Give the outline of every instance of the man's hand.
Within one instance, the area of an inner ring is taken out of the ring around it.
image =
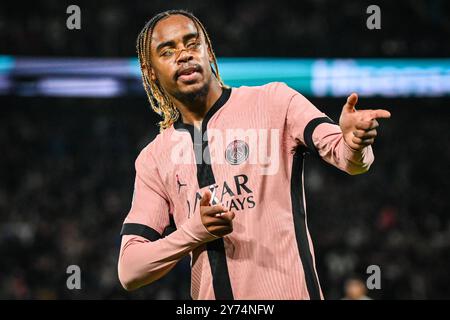
[[[225,206],[219,205],[210,206],[211,195],[210,191],[206,191],[202,197],[200,204],[200,212],[201,220],[203,224],[210,233],[218,237],[222,237],[232,232],[233,230],[232,220],[233,220],[235,216],[234,212],[229,211]]]
[[[353,149],[357,150],[361,150],[365,147],[374,143],[375,138],[377,135],[376,129],[379,125],[376,119],[379,118],[390,118],[391,114],[388,111],[380,109],[374,110],[356,110],[355,108],[358,98],[357,93],[352,93],[348,98],[346,103],[344,106],[339,120],[339,124],[342,131],[345,142]]]

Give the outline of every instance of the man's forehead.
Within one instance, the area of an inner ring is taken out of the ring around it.
[[[181,15],[172,15],[158,22],[155,27],[152,34],[152,41],[156,46],[159,43],[174,40],[178,38],[182,38],[186,34],[198,32],[196,26],[193,20],[188,17]]]

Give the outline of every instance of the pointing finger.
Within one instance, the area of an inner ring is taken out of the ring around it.
[[[389,111],[381,109],[376,109],[378,110],[373,110],[371,113],[371,118],[373,119],[380,118],[384,118],[386,119],[391,117],[391,115]]]

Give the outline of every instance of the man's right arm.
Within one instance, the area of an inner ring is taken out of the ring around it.
[[[169,203],[167,194],[161,180],[153,158],[148,150],[143,150],[136,161],[136,173],[135,186],[132,205],[122,229],[122,239],[118,265],[118,273],[121,284],[127,290],[133,290],[159,279],[172,269],[178,261],[201,244],[214,240],[232,231],[232,220],[235,215],[219,205],[215,206],[209,206],[210,192],[202,197],[198,211],[174,232],[163,238],[162,235],[164,230],[169,224]]]
[[[138,235],[123,235],[122,240],[118,266],[119,279],[123,287],[127,290],[133,290],[148,284],[162,277],[173,268],[178,261],[201,244],[218,238],[207,231],[202,222],[199,214],[194,214],[187,222],[169,235],[163,238],[153,241]]]

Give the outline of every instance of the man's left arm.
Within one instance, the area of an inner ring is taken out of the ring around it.
[[[286,121],[289,132],[296,141],[305,145],[311,150],[317,153],[327,162],[352,175],[360,174],[366,172],[370,167],[374,160],[374,154],[371,146],[374,142],[377,132],[378,123],[376,119],[381,118],[390,118],[390,113],[385,110],[356,110],[357,95],[354,93],[348,97],[347,101],[343,108],[338,124],[335,123],[304,97],[301,94],[297,93],[292,96],[289,104]]]

